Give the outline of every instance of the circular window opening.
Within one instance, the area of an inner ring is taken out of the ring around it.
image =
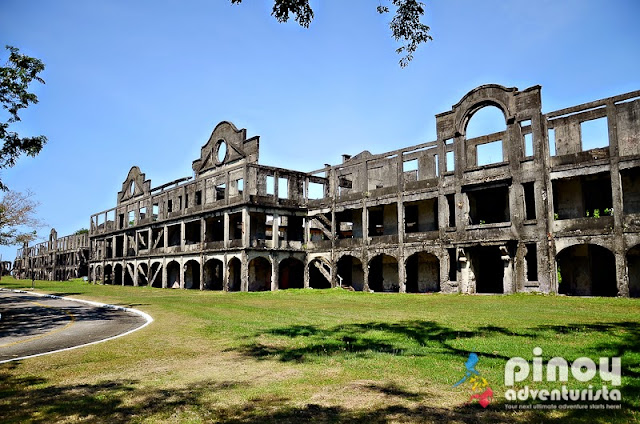
[[[227,153],[227,143],[223,140],[219,140],[217,144],[216,151],[216,157],[218,164],[222,163],[226,159]]]
[[[130,185],[130,191],[131,195],[133,195],[135,191],[135,183],[132,181]]]

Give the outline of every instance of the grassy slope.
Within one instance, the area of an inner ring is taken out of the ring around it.
[[[579,298],[533,295],[488,296],[368,294],[333,290],[296,290],[260,293],[224,293],[91,285],[81,282],[35,282],[38,290],[136,307],[154,316],[153,325],[124,338],[81,349],[0,366],[0,422],[86,421],[91,422],[304,422],[443,422],[532,422],[557,418],[577,422],[637,422],[640,390],[640,301],[632,299]],[[531,359],[534,346],[541,346],[545,360],[558,355],[571,360],[578,357],[623,356],[623,411],[505,412],[503,364],[513,355]],[[464,362],[473,350],[481,356],[477,367],[497,394],[493,404],[486,411],[476,404],[465,405],[470,389],[451,386],[464,375]],[[3,277],[0,287],[19,288],[31,283]]]

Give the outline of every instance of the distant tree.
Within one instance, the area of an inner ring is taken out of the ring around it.
[[[39,153],[48,139],[42,135],[34,137],[21,137],[15,132],[9,130],[9,125],[20,120],[18,111],[38,102],[37,96],[29,91],[29,86],[33,80],[44,84],[44,80],[37,75],[44,70],[44,64],[38,59],[21,54],[17,48],[10,46],[6,46],[9,56],[4,66],[0,67],[0,102],[2,106],[8,113],[8,117],[3,115],[0,120],[0,140],[3,144],[0,150],[0,170],[14,166],[17,159],[23,153],[33,157]],[[0,190],[9,190],[0,180]]]
[[[36,228],[40,228],[44,225],[42,221],[35,217],[36,208],[40,204],[33,199],[33,193],[29,191],[24,193],[13,191],[6,191],[0,201],[0,245],[12,245],[21,244],[35,240],[37,236]]]
[[[78,230],[73,234],[76,235],[88,234],[88,229],[84,228],[82,228]]]
[[[433,39],[429,34],[430,28],[419,20],[424,16],[424,3],[416,0],[386,0],[389,5],[394,9],[395,13],[389,25],[394,39],[404,44],[395,51],[399,54],[405,53],[398,63],[405,68],[412,59],[415,52],[420,44]],[[272,14],[278,22],[287,22],[291,14],[297,23],[303,27],[308,28],[314,17],[313,11],[309,4],[309,0],[274,0]],[[379,4],[376,9],[379,14],[389,13],[390,7],[381,3],[385,0],[380,0]],[[231,0],[231,4],[240,4],[244,0]]]

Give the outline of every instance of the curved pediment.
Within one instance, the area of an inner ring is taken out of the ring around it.
[[[133,166],[130,170],[122,186],[122,190],[118,194],[118,204],[122,203],[136,196],[149,194],[151,182],[150,180],[145,180],[145,174],[141,172],[137,166]]]
[[[253,137],[247,141],[245,128],[238,130],[233,123],[226,121],[221,121],[214,129],[207,142],[202,146],[200,158],[194,161],[192,167],[197,177],[201,173],[231,164],[244,160],[251,162],[257,162],[258,158],[258,151],[259,137]]]

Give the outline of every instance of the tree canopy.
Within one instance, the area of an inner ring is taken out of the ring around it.
[[[33,198],[33,193],[29,191],[24,193],[13,191],[6,191],[0,201],[0,245],[10,245],[21,244],[25,242],[30,242],[36,239],[36,231],[32,228],[38,228],[43,226],[43,222],[36,218],[35,214],[38,203]]]
[[[413,58],[413,56],[419,45],[433,39],[429,34],[430,27],[420,22],[425,13],[424,3],[414,0],[387,0],[386,5],[381,2],[385,0],[381,0],[376,9],[379,14],[390,13],[390,6],[394,11],[394,15],[389,25],[394,39],[404,44],[395,51],[399,54],[405,53],[399,62],[401,67],[406,67]],[[314,13],[309,3],[310,0],[274,0],[272,14],[278,22],[287,22],[292,15],[296,22],[303,27],[308,28],[314,17]],[[240,4],[244,0],[231,0],[231,4]]]
[[[0,120],[0,140],[2,144],[0,151],[0,169],[12,167],[21,154],[25,153],[29,156],[37,156],[48,139],[43,135],[32,137],[21,137],[15,132],[9,130],[10,124],[21,121],[18,112],[32,104],[38,103],[37,95],[28,91],[30,84],[34,81],[44,84],[44,80],[37,75],[44,70],[44,64],[38,59],[21,54],[17,48],[10,46],[6,46],[9,56],[4,66],[0,67],[0,101],[2,108],[8,112],[8,116],[3,115]],[[9,189],[0,181],[0,191]]]

